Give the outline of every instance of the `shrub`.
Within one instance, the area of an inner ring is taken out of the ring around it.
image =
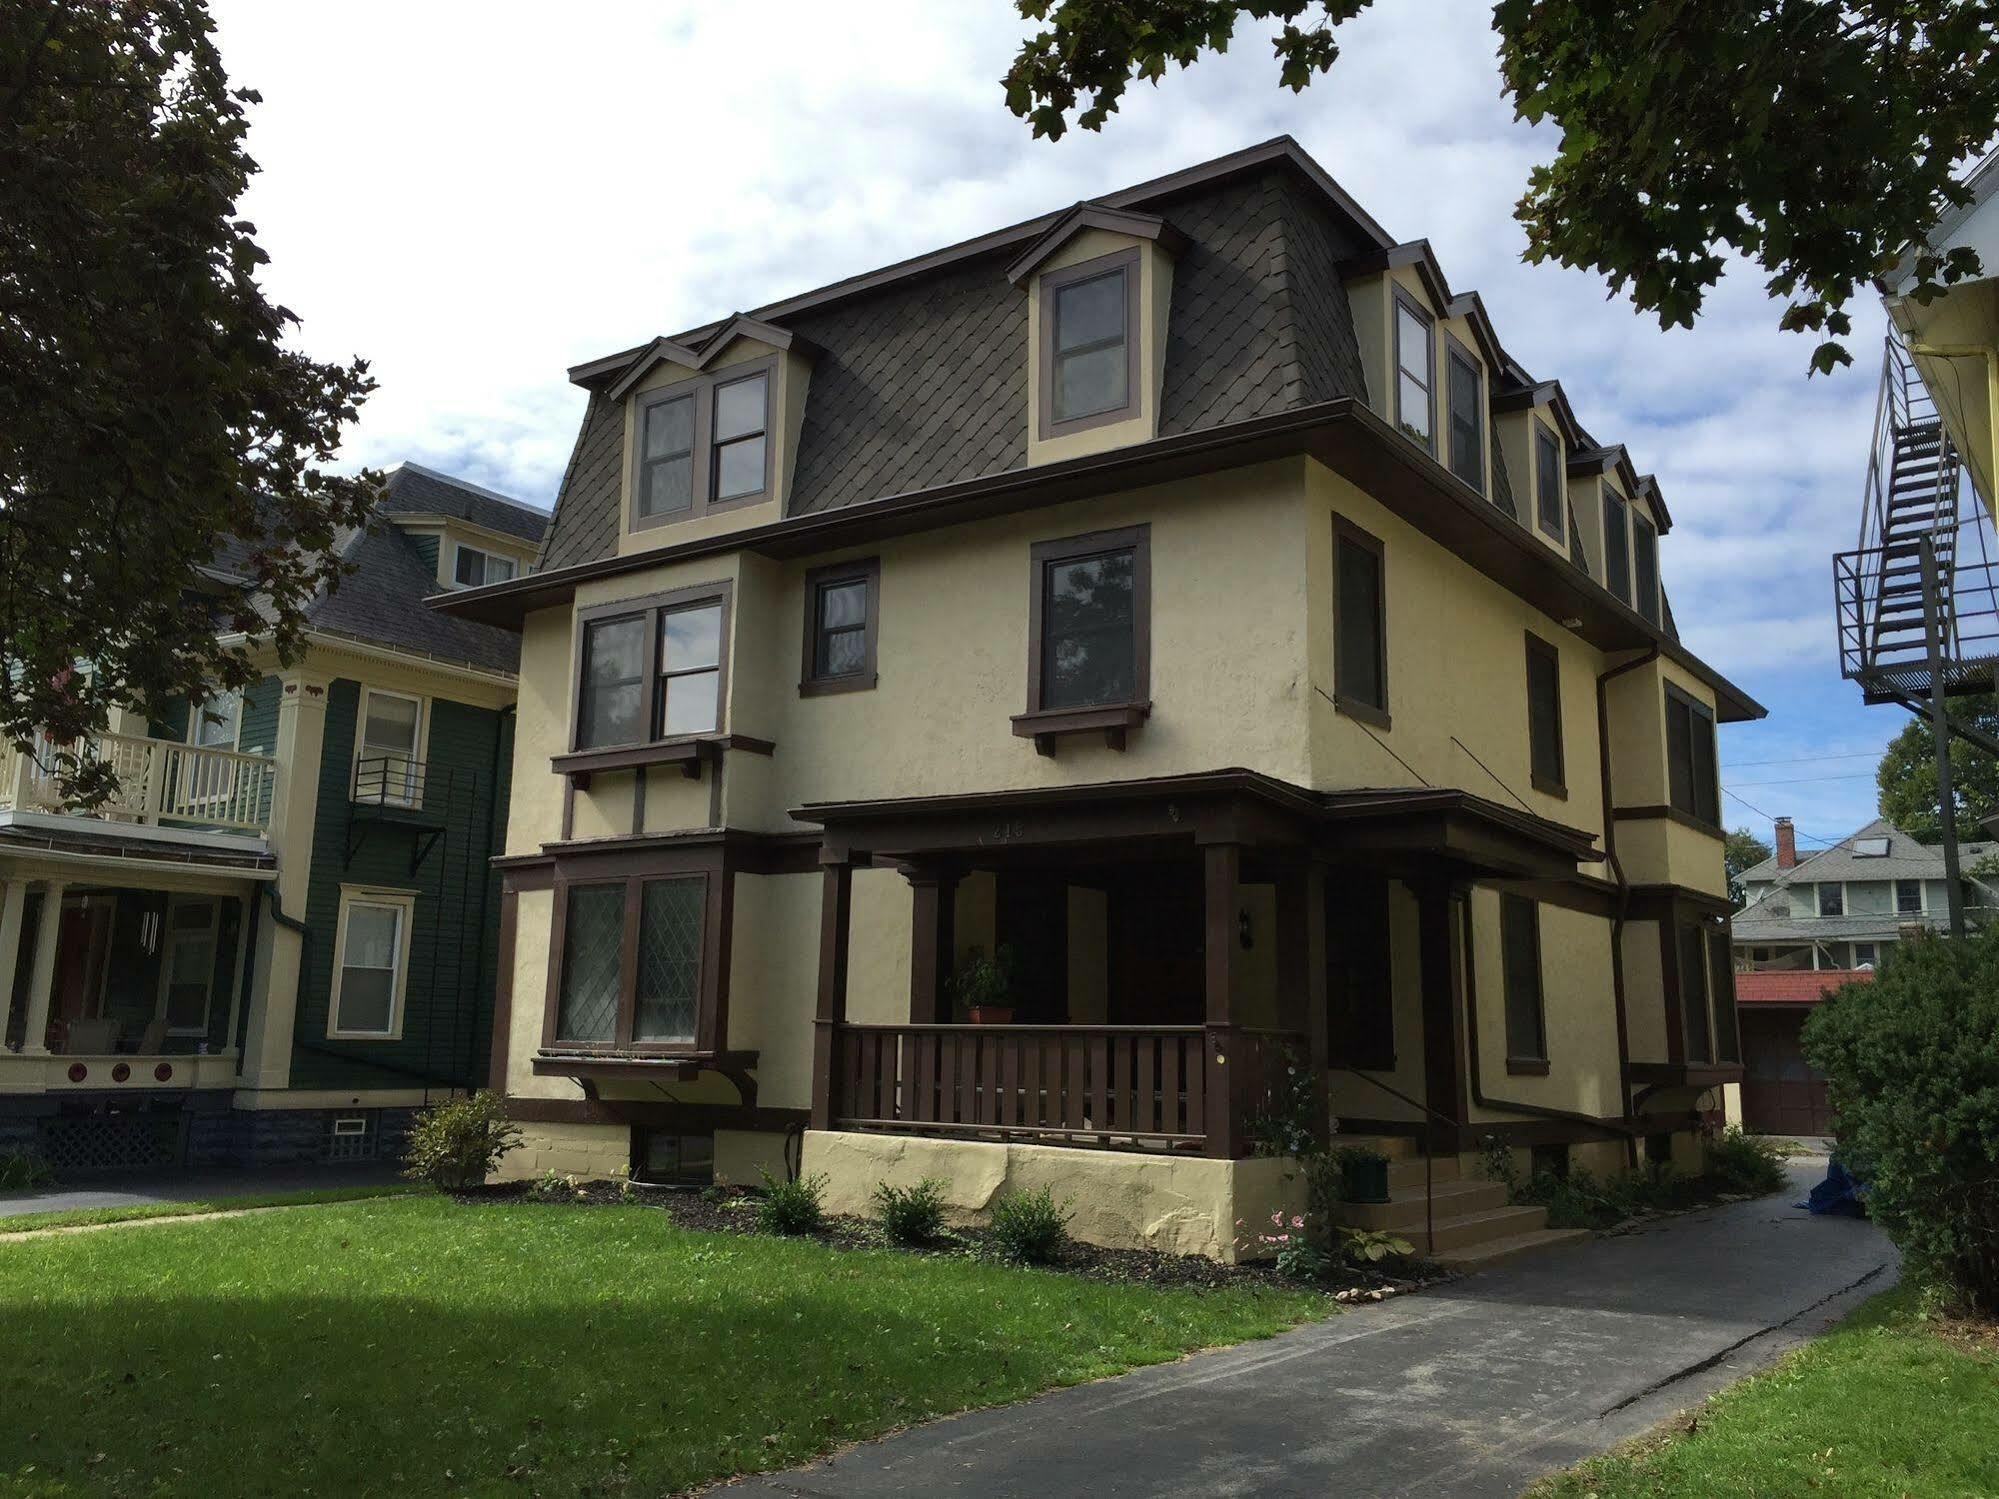
[[[0,1153],[0,1190],[11,1191],[28,1190],[50,1185],[55,1179],[53,1170],[38,1153]]]
[[[1377,1265],[1388,1259],[1403,1260],[1414,1254],[1414,1244],[1389,1230],[1367,1230],[1345,1227],[1341,1231],[1343,1253],[1350,1262],[1362,1266]]]
[[[1805,1055],[1830,1078],[1831,1101],[1839,1122],[1840,1158],[1866,1189],[1867,1210],[1897,1244],[1909,1274],[1951,1303],[1989,1314],[1999,1313],[1999,929],[1989,928],[1964,940],[1906,940],[1870,982],[1847,984],[1817,1008],[1804,1029]]]
[[[1778,1149],[1772,1142],[1746,1133],[1737,1126],[1730,1126],[1708,1143],[1706,1173],[1722,1191],[1761,1195],[1775,1191],[1785,1185],[1787,1178]]]
[[[1255,1258],[1271,1257],[1279,1273],[1290,1279],[1310,1282],[1325,1279],[1333,1266],[1333,1257],[1323,1244],[1324,1233],[1308,1231],[1306,1214],[1287,1215],[1280,1209],[1270,1215],[1271,1229],[1236,1238],[1236,1249]],[[1237,1228],[1246,1227],[1239,1219]]]
[[[895,1244],[918,1246],[929,1244],[938,1237],[943,1228],[944,1208],[941,1182],[927,1179],[909,1187],[896,1187],[884,1182],[877,1185],[874,1194],[877,1218],[888,1238]]]
[[[529,1197],[538,1201],[554,1201],[567,1200],[575,1195],[575,1184],[574,1179],[550,1169],[537,1178],[530,1187],[528,1193]]]
[[[450,1099],[422,1111],[410,1131],[404,1159],[404,1176],[444,1190],[461,1190],[481,1184],[505,1155],[520,1145],[521,1129],[505,1117],[503,1098],[492,1090],[482,1090],[470,1096]]]
[[[1058,1206],[1046,1185],[1032,1192],[1007,1192],[994,1199],[990,1212],[992,1234],[1007,1257],[1026,1264],[1048,1264],[1057,1259],[1068,1240],[1067,1225],[1073,1215],[1066,1201]]]
[[[824,1223],[823,1195],[828,1179],[823,1173],[782,1180],[773,1177],[768,1170],[760,1167],[765,1194],[757,1209],[757,1227],[766,1233],[796,1235],[818,1232]]]

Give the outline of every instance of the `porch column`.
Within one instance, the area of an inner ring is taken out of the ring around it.
[[[51,1005],[65,881],[51,879],[45,886],[37,923],[35,949],[28,990],[23,1050],[24,1055],[48,1055],[47,1030]]]
[[[277,766],[268,842],[277,859],[276,908],[295,921],[304,920],[318,806],[319,773],[327,718],[328,679],[294,672],[281,679],[274,758]],[[253,985],[245,1044],[237,1069],[243,1086],[255,1089],[282,1089],[289,1085],[297,1002],[305,937],[273,920],[260,922],[253,960]]]
[[[1458,912],[1465,895],[1441,876],[1417,885],[1425,1088],[1425,1101],[1429,1108],[1460,1127],[1466,1120],[1466,1083],[1464,1069],[1465,1005]],[[1431,1119],[1426,1128],[1432,1154],[1455,1154],[1459,1148],[1458,1131]]]
[[[1330,1051],[1327,1001],[1326,880],[1324,863],[1313,857],[1295,869],[1284,871],[1278,887],[1278,965],[1282,1022],[1307,1034],[1310,1067],[1320,1102],[1320,1126],[1328,1126],[1331,1118],[1329,1080]]]
[[[821,852],[823,877],[818,992],[815,1036],[811,1128],[823,1130],[832,1128],[836,1066],[839,1052],[837,1030],[846,1020],[851,903],[851,869],[843,852]]]
[[[1203,845],[1204,877],[1204,930],[1206,1051],[1205,1084],[1205,1152],[1211,1157],[1234,1158],[1238,1137],[1237,1094],[1227,1062],[1232,1043],[1232,993],[1236,966],[1241,848],[1229,842]]]
[[[955,944],[955,900],[960,872],[943,866],[906,866],[902,871],[912,887],[912,932],[910,986],[910,1021],[916,1024],[943,1024],[951,1021],[949,987]]]
[[[22,933],[26,888],[26,881],[16,878],[0,884],[0,1043],[4,1043],[8,1029]]]

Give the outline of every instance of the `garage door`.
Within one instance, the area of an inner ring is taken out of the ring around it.
[[[1744,1006],[1740,1014],[1745,1073],[1742,1092],[1744,1127],[1754,1133],[1817,1136],[1832,1135],[1834,1123],[1825,1079],[1806,1063],[1800,1039],[1806,1008],[1764,1009]]]

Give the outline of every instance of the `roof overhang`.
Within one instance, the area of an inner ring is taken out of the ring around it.
[[[1384,274],[1395,269],[1409,269],[1415,272],[1436,307],[1446,314],[1454,298],[1427,238],[1377,249],[1341,262],[1339,270],[1343,280],[1356,280]]]
[[[1087,230],[1096,229],[1157,244],[1165,253],[1177,257],[1185,247],[1187,238],[1159,215],[1110,208],[1097,203],[1079,203],[1058,218],[1055,223],[1005,269],[1008,282],[1019,287],[1068,242]]]

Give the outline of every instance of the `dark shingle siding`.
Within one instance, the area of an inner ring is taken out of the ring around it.
[[[1303,400],[1308,404],[1344,397],[1367,401],[1366,378],[1356,336],[1350,299],[1346,293],[1339,263],[1366,248],[1293,179],[1285,178],[1283,194],[1286,227],[1288,296],[1295,313],[1299,358],[1304,381]]]
[[[542,549],[541,568],[547,570],[614,556],[617,551],[623,442],[623,418],[621,405],[594,393],[585,410],[560,493],[560,497]]]
[[[424,597],[442,590],[436,579],[434,560],[427,563],[413,538],[379,515],[364,534],[350,541],[346,554],[356,569],[308,607],[312,627],[464,664],[509,673],[517,671],[519,639],[514,632],[459,619],[426,607]]]

